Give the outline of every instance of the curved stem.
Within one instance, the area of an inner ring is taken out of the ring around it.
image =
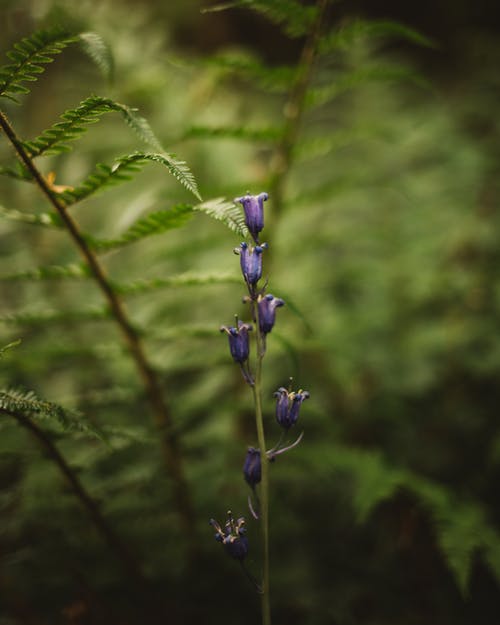
[[[262,409],[262,379],[263,339],[260,329],[257,301],[253,300],[253,315],[256,327],[256,361],[255,382],[252,388],[254,398],[257,436],[260,450],[261,462],[260,505],[260,517],[262,536],[263,564],[263,573],[261,591],[262,624],[271,625],[270,602],[269,555],[269,462],[266,452],[266,445]]]
[[[50,458],[57,466],[65,478],[74,494],[78,498],[82,505],[86,509],[96,528],[124,568],[133,582],[141,588],[145,588],[146,582],[135,559],[131,555],[126,546],[114,532],[105,520],[97,503],[90,496],[76,475],[49,436],[31,419],[20,412],[0,409],[0,412],[16,419],[21,426],[28,430],[36,437],[47,453]]]
[[[112,316],[120,328],[126,344],[145,388],[146,394],[154,414],[155,423],[162,435],[162,444],[164,460],[172,482],[173,496],[183,527],[183,533],[193,541],[195,530],[194,516],[184,473],[180,448],[169,411],[158,376],[148,361],[141,339],[129,319],[124,306],[107,277],[105,271],[98,258],[89,246],[78,225],[67,211],[64,203],[51,188],[30,157],[4,113],[0,110],[0,126],[13,146],[21,160],[29,171],[37,185],[57,212],[88,266],[95,280],[108,303]],[[194,551],[194,542],[191,542],[191,550]]]

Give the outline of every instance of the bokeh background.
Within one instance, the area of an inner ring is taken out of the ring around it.
[[[291,377],[312,396],[304,405],[296,433],[305,430],[302,444],[272,464],[271,538],[272,600],[275,623],[318,625],[474,625],[498,623],[500,611],[500,451],[499,400],[500,360],[499,79],[499,10],[495,2],[335,2],[328,6],[319,53],[284,168],[280,159],[294,81],[307,38],[302,20],[292,21],[287,2],[263,2],[207,13],[208,2],[1,1],[1,52],[39,28],[57,24],[102,35],[114,55],[114,80],[109,83],[75,46],[61,54],[18,105],[5,101],[2,107],[23,139],[33,138],[92,93],[139,108],[165,147],[190,165],[204,200],[268,191],[265,237],[270,244],[265,271],[271,292],[287,300],[269,340],[264,373],[264,402],[269,441],[279,439],[271,393]],[[251,397],[217,329],[245,312],[238,260],[231,252],[241,239],[221,222],[197,212],[184,226],[101,255],[109,275],[123,290],[126,306],[161,377],[181,445],[197,531],[187,537],[175,511],[158,438],[137,374],[93,280],[64,269],[81,261],[65,232],[24,223],[21,215],[44,214],[49,208],[36,187],[0,176],[0,346],[23,339],[0,359],[1,387],[24,389],[78,411],[108,435],[108,444],[45,420],[40,422],[143,567],[152,594],[147,616],[136,599],[144,591],[128,578],[37,441],[4,414],[0,421],[0,624],[259,623],[259,597],[238,566],[214,541],[208,518],[223,520],[227,509],[246,516],[248,490],[240,473],[247,445],[255,445]],[[102,239],[116,238],[149,213],[196,200],[162,168],[151,164],[130,181],[80,203],[71,212],[85,232]],[[145,147],[119,116],[107,114],[69,152],[39,161],[44,173],[57,172],[56,184],[77,185],[95,166]],[[249,571],[259,575],[258,525],[249,519]],[[2,136],[0,164],[9,167],[16,159]]]

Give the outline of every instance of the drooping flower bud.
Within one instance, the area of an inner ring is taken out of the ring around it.
[[[253,488],[261,481],[261,457],[260,450],[252,447],[249,447],[244,461],[243,470],[244,477],[247,483]]]
[[[276,405],[276,420],[280,426],[287,430],[295,424],[298,420],[300,407],[304,400],[309,398],[309,392],[301,390],[294,392],[289,392],[284,387],[280,387],[274,394],[277,400]]]
[[[262,252],[268,247],[266,243],[254,246],[249,246],[246,242],[242,242],[239,249],[235,248],[235,253],[240,254],[240,264],[243,276],[250,289],[254,287],[262,276]]]
[[[262,334],[266,335],[271,331],[275,323],[276,313],[276,308],[283,306],[285,304],[284,300],[277,298],[270,294],[264,296],[260,296],[258,300],[259,322],[259,326]]]
[[[220,331],[225,332],[228,336],[231,355],[236,362],[243,364],[248,359],[250,347],[248,332],[252,330],[252,326],[239,320],[236,327],[221,326]]]
[[[245,222],[256,244],[259,243],[258,235],[264,226],[264,215],[263,202],[268,200],[268,194],[262,191],[258,196],[248,195],[235,199],[235,202],[241,203],[243,207],[245,216]]]
[[[215,539],[223,544],[228,554],[232,557],[239,560],[243,560],[246,556],[248,552],[248,540],[245,535],[245,520],[242,516],[235,521],[230,510],[227,512],[227,519],[223,530],[219,523],[213,519],[208,522],[213,526],[216,531],[215,535]]]

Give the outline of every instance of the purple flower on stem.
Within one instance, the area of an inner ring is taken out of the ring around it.
[[[276,407],[276,420],[280,426],[287,430],[298,421],[300,407],[304,400],[309,399],[309,393],[306,391],[300,390],[296,392],[289,392],[284,387],[280,387],[273,395],[277,398]]]
[[[262,191],[258,196],[248,195],[233,200],[242,204],[245,216],[245,222],[256,244],[259,243],[258,235],[264,226],[264,215],[263,202],[268,200],[268,194]]]
[[[262,275],[262,252],[268,247],[266,243],[254,246],[250,246],[245,242],[241,242],[240,247],[233,250],[240,255],[240,263],[243,276],[251,292],[253,292],[255,286],[261,277]]]
[[[232,326],[221,326],[220,331],[224,332],[228,335],[230,351],[235,362],[239,363],[245,380],[252,387],[254,383],[248,360],[250,349],[250,345],[248,332],[252,330],[252,325],[238,321],[236,327]]]
[[[261,461],[260,450],[249,446],[243,467],[243,472],[246,482],[250,485],[252,489],[261,481]]]
[[[248,552],[248,541],[245,535],[245,520],[242,516],[235,521],[230,510],[228,512],[224,530],[216,520],[210,519],[209,523],[213,526],[216,531],[215,535],[215,539],[223,544],[228,554],[232,557],[239,560],[243,560],[246,556]]]
[[[259,297],[258,302],[259,322],[259,326],[262,333],[264,335],[268,334],[272,329],[275,323],[276,313],[276,309],[284,305],[285,304],[284,300],[277,298],[270,294]]]

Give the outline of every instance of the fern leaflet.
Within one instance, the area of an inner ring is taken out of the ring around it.
[[[168,278],[158,278],[147,280],[141,280],[127,284],[120,284],[114,283],[113,287],[116,292],[122,295],[138,295],[162,288],[167,287],[190,286],[198,286],[228,283],[238,283],[242,280],[238,274],[231,275],[211,274],[201,275],[189,273]]]
[[[57,265],[52,265],[6,275],[0,277],[0,281],[39,280],[64,279],[70,278],[75,279],[89,278],[90,274],[87,265],[81,264],[70,264],[65,266]]]
[[[144,165],[151,161],[164,165],[177,180],[197,197],[201,200],[195,179],[185,162],[177,160],[174,155],[163,153],[151,153],[137,152],[118,159],[113,167],[100,163],[96,166],[96,170],[78,187],[61,192],[58,197],[64,201],[66,205],[71,205],[88,197],[101,190],[121,183],[132,178],[132,174],[141,170]]]
[[[147,121],[137,114],[135,110],[125,105],[115,102],[111,99],[95,96],[91,96],[83,101],[76,109],[69,110],[61,115],[62,121],[55,124],[49,129],[45,130],[40,136],[33,140],[22,142],[32,158],[45,154],[55,154],[70,150],[69,142],[77,139],[87,130],[84,126],[98,122],[102,114],[113,112],[119,112],[123,117],[128,125],[145,141],[157,150],[162,150],[159,140],[155,136]]]
[[[194,207],[194,210],[202,212],[215,219],[224,223],[228,228],[237,233],[242,237],[248,236],[248,229],[245,223],[243,212],[240,207],[222,198],[217,198],[198,205]]]
[[[12,221],[14,221],[54,228],[63,228],[62,222],[58,214],[54,212],[36,214],[26,213],[13,209],[8,209],[0,205],[0,216]]]
[[[12,342],[8,344],[1,348],[0,349],[0,358],[2,357],[4,353],[10,349],[17,347],[21,342],[21,338],[17,340]]]

